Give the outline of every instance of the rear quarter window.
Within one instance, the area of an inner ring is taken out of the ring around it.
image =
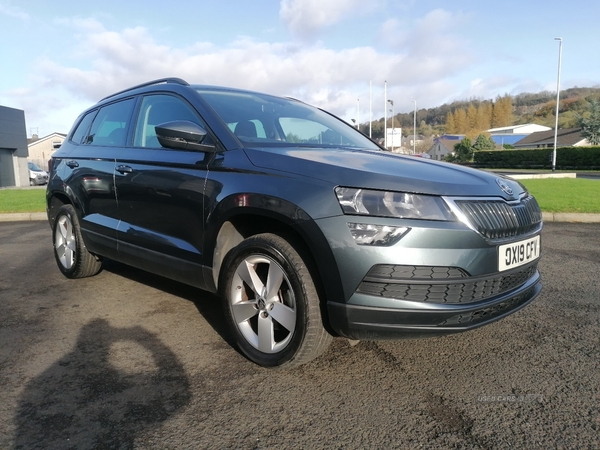
[[[72,143],[79,144],[86,144],[85,140],[89,134],[88,132],[90,128],[92,122],[97,112],[97,109],[86,114],[80,121],[72,134],[70,139]]]

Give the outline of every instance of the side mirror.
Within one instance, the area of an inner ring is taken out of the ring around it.
[[[190,121],[181,120],[168,122],[155,126],[156,135],[159,142],[162,146],[166,148],[186,150],[192,150],[206,152],[212,152],[216,151],[216,145],[207,145],[202,143],[208,133],[202,126]]]

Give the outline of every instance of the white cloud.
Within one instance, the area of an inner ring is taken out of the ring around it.
[[[361,0],[282,0],[280,4],[280,18],[287,26],[293,34],[303,37],[310,37],[327,27],[335,24],[349,17],[370,11],[379,7],[382,2],[381,0],[371,0],[367,1]]]
[[[433,13],[424,17],[415,28],[402,30],[398,22],[389,22],[383,26],[383,31],[395,37],[398,51],[383,53],[370,46],[334,50],[321,44],[306,45],[295,42],[265,42],[242,36],[224,46],[205,42],[190,43],[186,48],[159,44],[147,28],[135,27],[118,30],[109,30],[95,19],[61,20],[61,26],[73,28],[75,35],[72,46],[66,46],[60,60],[41,59],[36,62],[37,75],[29,80],[28,85],[37,87],[6,93],[26,110],[28,126],[41,127],[42,123],[53,124],[49,132],[66,132],[81,109],[114,92],[149,80],[170,76],[182,77],[192,83],[213,84],[251,89],[279,95],[289,95],[327,109],[343,118],[356,118],[357,98],[361,98],[362,122],[368,120],[369,82],[373,82],[373,118],[383,116],[383,81],[387,79],[389,97],[396,100],[396,112],[410,110],[415,97],[423,107],[438,105],[456,90],[449,83],[439,81],[470,64],[468,46],[452,35],[445,25],[457,18],[446,13]],[[63,129],[56,129],[62,120]],[[333,3],[325,3],[326,9]]]
[[[0,4],[0,15],[5,15],[9,17],[18,19],[28,21],[30,18],[29,14],[22,10],[18,8],[13,7]]]

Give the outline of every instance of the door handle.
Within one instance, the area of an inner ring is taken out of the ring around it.
[[[118,167],[117,165],[116,171],[122,174],[131,173],[133,172],[133,170],[130,166],[124,165],[119,165]]]
[[[73,169],[79,167],[79,165],[76,161],[72,160],[65,163],[69,168]]]

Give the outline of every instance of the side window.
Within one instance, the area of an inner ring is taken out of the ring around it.
[[[73,142],[77,144],[86,144],[86,139],[88,135],[88,131],[93,120],[97,112],[98,111],[92,111],[85,115],[82,119],[77,126],[70,139]]]
[[[98,112],[94,120],[88,136],[87,135],[86,143],[97,145],[110,146],[123,146],[126,144],[127,130],[129,122],[135,102],[136,101],[132,98],[126,100],[114,103],[101,108]]]
[[[139,114],[136,125],[134,137],[134,146],[141,147],[162,148],[156,136],[155,126],[171,121],[182,120],[190,121],[198,124],[204,126],[190,105],[179,98],[170,95],[159,94],[145,96],[142,101]]]

